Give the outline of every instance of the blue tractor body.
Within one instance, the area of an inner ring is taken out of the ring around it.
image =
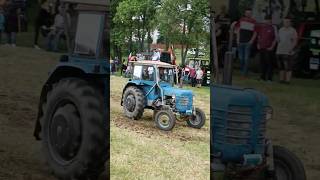
[[[159,83],[159,85],[163,91],[163,96],[158,88],[155,88],[157,82],[145,80],[130,80],[127,84],[126,86],[134,85],[140,87],[143,91],[146,96],[145,107],[152,107],[152,105],[157,99],[161,99],[162,96],[171,98],[174,97],[175,101],[174,111],[184,115],[191,115],[193,111],[193,92],[190,90],[181,89],[173,87],[170,83],[162,82]]]
[[[174,127],[177,116],[178,117],[186,121],[190,127],[197,128],[201,128],[205,123],[205,113],[200,109],[193,106],[193,91],[174,87],[175,78],[177,78],[177,71],[176,66],[167,63],[154,61],[139,61],[134,63],[132,78],[128,82],[124,88],[121,103],[123,107],[125,115],[129,118],[138,119],[142,117],[143,112],[146,108],[154,110],[154,117],[156,124],[160,129],[168,131]]]
[[[265,135],[266,131],[266,122],[268,118],[271,118],[272,110],[265,95],[255,90],[251,89],[239,88],[229,86],[215,85],[211,89],[211,110],[212,114],[211,119],[211,127],[214,139],[213,144],[211,143],[213,151],[213,155],[215,159],[219,159],[223,163],[234,163],[246,165],[259,165],[264,157],[266,148],[266,139]]]

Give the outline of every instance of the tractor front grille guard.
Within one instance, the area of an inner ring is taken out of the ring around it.
[[[189,98],[187,97],[183,97],[179,98],[179,99],[178,103],[183,106],[188,106],[189,100]]]
[[[227,110],[223,109],[214,109],[213,114],[213,142],[213,149],[214,156],[218,157],[235,159],[239,159],[245,152],[250,153],[260,153],[265,145],[266,128],[267,114],[269,107],[262,107],[256,115],[253,107],[247,106],[240,106],[230,105]],[[234,150],[238,149],[237,153],[233,154],[228,154]],[[224,157],[227,155],[229,157]]]

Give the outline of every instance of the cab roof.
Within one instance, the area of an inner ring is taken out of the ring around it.
[[[168,68],[174,68],[177,66],[173,65],[159,61],[155,61],[145,60],[143,61],[134,61],[133,64],[136,65],[141,65],[146,66],[155,65],[159,67]]]

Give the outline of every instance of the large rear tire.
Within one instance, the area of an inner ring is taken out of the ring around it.
[[[123,110],[126,117],[135,119],[136,120],[137,120],[141,118],[143,114],[145,105],[145,98],[144,94],[140,88],[134,86],[130,86],[126,88],[123,95]]]
[[[278,146],[274,146],[273,148],[274,154],[273,152],[274,157],[275,175],[275,180],[306,180],[306,176],[304,167],[301,161],[300,160],[296,155],[289,151],[285,148]]]
[[[47,162],[57,177],[61,179],[97,179],[100,174],[105,170],[105,163],[108,158],[108,136],[107,129],[106,108],[103,99],[104,98],[101,92],[84,80],[75,78],[63,79],[53,86],[52,90],[48,92],[46,102],[42,105],[43,115],[40,120],[42,127],[42,148]]]

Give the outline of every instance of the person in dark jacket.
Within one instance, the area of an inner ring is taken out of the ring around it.
[[[264,23],[259,24],[258,28],[257,29],[257,49],[259,50],[260,56],[261,74],[260,79],[266,81],[272,81],[273,73],[273,68],[275,56],[274,55],[274,50],[276,46],[277,38],[277,28],[273,25],[272,24],[272,17],[268,15],[268,16],[265,17],[265,19]]]
[[[5,32],[7,35],[7,44],[13,46],[11,47],[16,47],[16,34],[17,34],[19,29],[18,26],[18,10],[15,8],[14,8],[9,4],[6,10],[5,21]]]
[[[51,9],[52,9],[50,4],[48,0],[41,0],[40,5],[41,3],[41,7],[39,12],[36,18],[35,23],[35,31],[34,44],[34,48],[39,49],[40,49],[38,43],[39,35],[42,29],[42,31],[44,36],[45,36],[50,32],[49,27],[51,27],[53,23],[53,20],[54,16]]]

